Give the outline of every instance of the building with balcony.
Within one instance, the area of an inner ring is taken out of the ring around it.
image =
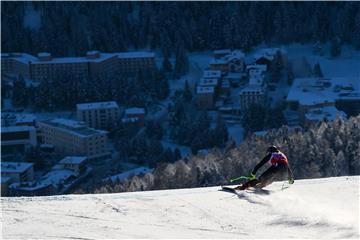
[[[90,128],[83,122],[78,122],[73,120],[63,119],[53,119],[38,123],[42,140],[44,144],[50,144],[55,147],[55,152],[66,155],[85,156],[90,160],[95,160],[106,159],[110,157],[110,153],[108,150],[106,145],[107,141],[107,132],[102,130],[97,130]]]
[[[79,57],[54,57],[49,53],[45,52],[39,53],[36,57],[26,53],[7,53],[1,54],[1,63],[2,73],[14,75],[21,75],[27,78],[40,81],[46,79],[52,81],[57,78],[62,77],[72,76],[80,78],[93,78],[115,74],[123,73],[130,74],[135,74],[140,71],[150,71],[156,69],[155,60],[155,54],[151,52],[131,52],[109,53],[102,53],[98,51],[88,51],[85,56]]]
[[[108,102],[99,102],[87,103],[77,104],[77,120],[87,123],[89,127],[99,129],[110,129],[115,126],[120,119],[120,112],[118,104],[113,101]]]

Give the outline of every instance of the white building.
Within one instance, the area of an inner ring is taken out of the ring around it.
[[[40,122],[38,123],[43,140],[44,143],[53,145],[55,147],[55,151],[62,154],[70,155],[74,155],[85,156],[89,159],[105,159],[110,157],[110,154],[108,150],[106,145],[107,141],[107,132],[102,130],[97,130],[90,128],[84,123],[66,119],[53,119],[46,121]]]
[[[201,78],[199,82],[199,86],[206,87],[212,87],[217,88],[219,84],[219,80],[216,78]]]
[[[205,70],[203,74],[203,78],[211,78],[220,79],[222,75],[221,76],[221,71],[215,70]]]
[[[116,124],[120,119],[120,112],[118,104],[113,101],[108,102],[99,102],[87,103],[77,104],[77,120],[87,123],[89,127],[99,129],[108,129],[116,125]]]
[[[79,156],[68,156],[61,160],[57,165],[59,165],[64,169],[68,169],[72,170],[78,175],[80,175],[86,169],[87,157]]]
[[[2,113],[1,116],[1,122],[2,126],[35,126],[36,118],[37,117],[33,114],[22,114],[6,113]]]
[[[1,176],[4,177],[10,178],[9,183],[12,183],[17,182],[17,183],[33,181],[34,177],[33,163],[21,162],[1,162]]]
[[[294,81],[290,89],[286,100],[288,104],[288,109],[298,111],[300,120],[304,123],[307,121],[311,121],[315,119],[322,119],[325,117],[329,119],[336,115],[344,116],[345,115],[338,110],[343,111],[347,114],[354,112],[355,114],[360,112],[360,85],[357,79],[333,78],[296,78]]]

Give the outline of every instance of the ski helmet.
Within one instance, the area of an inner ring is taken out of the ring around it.
[[[279,151],[277,147],[273,145],[274,146],[270,146],[267,150],[267,152],[271,153],[276,152],[278,152]]]

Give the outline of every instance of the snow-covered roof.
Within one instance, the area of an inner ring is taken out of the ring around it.
[[[87,50],[86,55],[93,55],[100,54],[100,51],[96,50],[90,50],[92,51],[88,51]]]
[[[263,57],[271,61],[273,60],[275,55],[276,55],[277,51],[279,51],[283,54],[287,52],[283,49],[277,48],[266,48],[262,49],[259,49],[254,55],[254,57],[255,61]]]
[[[39,54],[38,52],[38,57],[49,57],[52,55],[50,53],[46,52],[40,52]]]
[[[56,118],[56,119],[49,120],[53,123],[61,125],[67,127],[75,129],[78,128],[82,128],[86,127],[86,124],[83,122],[81,122],[69,119],[60,118]]]
[[[321,121],[325,119],[332,121],[336,119],[338,117],[342,118],[346,118],[347,114],[342,111],[340,111],[334,106],[325,106],[327,107],[316,108],[308,110],[309,111],[305,114],[305,118],[308,120],[313,121]]]
[[[214,50],[214,54],[227,54],[231,53],[231,50],[229,49],[220,49],[218,50]]]
[[[83,156],[68,156],[66,157],[60,161],[58,162],[61,164],[80,164],[86,161],[87,159],[87,157]]]
[[[77,175],[73,170],[67,169],[60,169],[56,170],[52,170],[42,177],[41,183],[44,184],[52,184],[56,186],[57,185],[64,182],[65,181],[69,178],[72,177],[76,177]]]
[[[124,123],[134,123],[139,121],[140,119],[137,117],[133,117],[129,118],[125,117],[126,118],[122,118],[121,121]]]
[[[107,102],[99,102],[85,103],[77,104],[77,110],[82,110],[99,109],[117,108],[118,108],[118,104],[114,101],[111,101]]]
[[[227,74],[224,78],[225,79],[231,79],[236,80],[234,79],[239,80],[241,79],[245,76],[247,75],[243,73],[233,73],[231,72]]]
[[[56,118],[58,119],[53,119],[40,122],[39,125],[44,124],[63,130],[61,131],[66,131],[72,134],[75,134],[80,137],[88,137],[97,134],[105,134],[108,132],[106,131],[100,130],[87,127],[87,125],[83,122],[79,122],[72,120],[68,119],[64,119]]]
[[[262,130],[264,131],[258,131],[254,132],[255,136],[261,137],[265,136],[268,132],[267,130]]]
[[[227,61],[231,61],[235,59],[244,59],[245,55],[241,50],[235,50],[233,51],[229,54],[224,57]]]
[[[35,128],[32,126],[10,126],[8,127],[1,127],[1,132],[5,133],[16,132],[31,131],[35,131]]]
[[[1,184],[5,184],[10,182],[11,178],[9,177],[1,176],[0,180]]]
[[[21,123],[34,122],[36,120],[36,116],[33,114],[16,114],[16,123]]]
[[[214,89],[215,91],[214,87],[207,87],[199,86],[197,87],[197,91],[198,95],[200,93],[214,93]]]
[[[49,60],[43,59],[38,58],[49,57],[52,55],[46,52],[38,53],[38,57],[36,57],[26,53],[4,53],[0,56],[5,59],[8,58],[16,60],[20,62],[28,64],[30,62],[33,64],[57,64],[76,63],[99,62],[115,57],[123,59],[138,58],[154,58],[156,53],[150,52],[129,52],[107,53],[102,53],[98,52],[99,56],[95,58],[88,58],[87,56],[75,57],[54,57],[47,59]],[[90,51],[93,55],[95,51]]]
[[[267,70],[267,65],[261,64],[250,64],[246,66],[247,70],[253,69],[257,69],[261,71],[266,72]]]
[[[154,170],[146,167],[140,167],[115,175],[112,176],[103,180],[109,180],[109,179],[113,181],[114,183],[117,180],[121,181],[133,176],[141,174],[145,174],[153,171]]]
[[[204,87],[208,86],[212,86],[216,87],[218,84],[218,79],[216,78],[204,78],[200,79],[199,85]]]
[[[221,72],[220,70],[205,70],[203,74],[203,78],[221,78],[222,73]]]
[[[145,109],[143,108],[127,108],[129,109],[125,109],[125,113],[126,115],[133,114],[145,114]]]
[[[32,168],[34,164],[33,163],[21,162],[1,162],[1,172],[6,173],[21,173],[26,171],[30,168]]]
[[[38,58],[29,54],[25,53],[3,53],[1,56],[2,59],[13,59],[23,63],[28,64],[30,62],[34,61],[38,61]]]
[[[116,53],[116,55],[120,58],[153,58],[155,57],[155,53],[153,52],[119,52],[121,53]]]
[[[261,86],[263,83],[264,78],[262,77],[251,77],[249,80],[249,85],[257,85]]]
[[[287,101],[296,101],[303,105],[313,105],[321,103],[335,103],[336,100],[349,95],[356,93],[359,89],[359,85],[355,79],[339,78],[299,78],[294,80],[293,84],[290,89],[287,97]],[[354,86],[352,90],[341,89],[337,89],[337,86],[346,85],[350,83],[354,83]],[[360,100],[360,95],[358,96],[355,94],[353,97]]]
[[[211,59],[210,64],[210,65],[213,64],[227,64],[227,61],[223,59]]]

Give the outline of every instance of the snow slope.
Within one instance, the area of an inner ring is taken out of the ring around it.
[[[2,214],[1,221],[3,238],[12,239],[27,239],[31,238],[54,239],[162,238],[320,238],[324,239],[337,238],[352,238],[359,239],[359,176],[304,180],[296,181],[294,185],[287,189],[281,191],[282,182],[277,182],[267,188],[269,194],[247,191],[236,194],[218,191],[219,187],[125,193],[97,195],[70,195],[46,197],[20,198],[1,198],[2,208]]]

